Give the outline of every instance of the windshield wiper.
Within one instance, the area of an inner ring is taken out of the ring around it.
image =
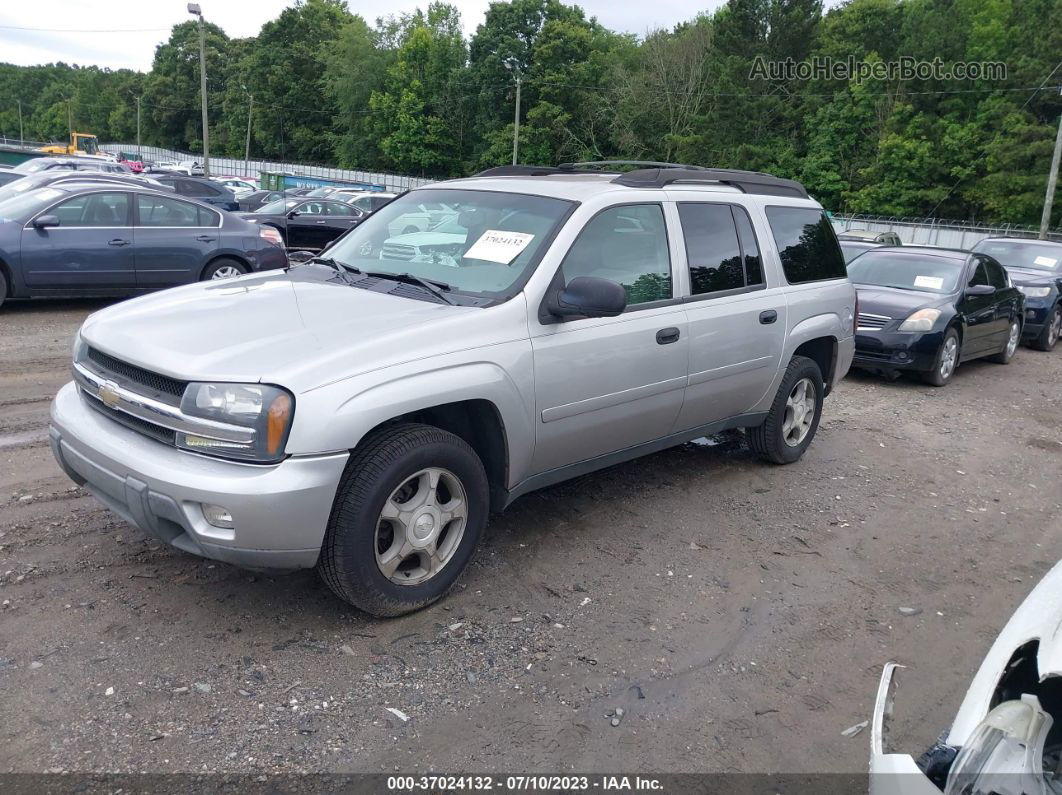
[[[333,268],[343,277],[343,280],[349,284],[353,283],[348,276],[351,274],[362,274],[362,271],[357,267],[343,263],[331,257],[313,257],[307,262],[324,264]]]
[[[397,274],[382,272],[368,272],[364,275],[382,278],[419,286],[437,296],[446,303],[452,305],[458,305],[453,299],[444,292],[452,289],[450,285],[444,282],[420,277],[406,272]]]

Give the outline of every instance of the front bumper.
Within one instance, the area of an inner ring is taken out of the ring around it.
[[[69,383],[61,389],[52,405],[49,432],[53,453],[61,467],[75,482],[86,487],[100,502],[154,538],[190,553],[253,569],[291,569],[312,567],[318,558],[339,480],[349,457],[347,453],[289,458],[278,464],[268,466],[230,462],[179,450],[132,431],[86,406],[75,384]],[[231,513],[235,527],[227,530],[209,525],[204,516],[203,504],[221,505]]]
[[[944,331],[932,331],[924,333],[908,332],[858,332],[855,339],[855,356],[853,360],[853,366],[865,369],[884,371],[909,370],[914,371],[929,371],[934,369],[938,353],[944,337]]]
[[[893,679],[896,669],[903,667],[891,662],[886,665],[881,677],[871,722],[870,741],[870,795],[940,795],[940,791],[921,770],[910,755],[886,752],[887,736],[887,720],[891,717],[893,693]]]
[[[1049,311],[1053,306],[1052,301],[1045,299],[1026,298],[1025,309],[1025,318],[1023,328],[1022,339],[1027,341],[1036,338],[1040,335],[1047,320]]]

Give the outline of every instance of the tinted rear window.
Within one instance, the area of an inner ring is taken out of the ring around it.
[[[809,208],[769,206],[766,211],[787,281],[793,284],[846,277],[846,271],[844,259],[831,224],[822,211]]]

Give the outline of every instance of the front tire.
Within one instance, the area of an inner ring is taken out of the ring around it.
[[[489,510],[489,487],[482,462],[470,446],[454,434],[429,425],[404,423],[381,429],[361,444],[352,456],[339,487],[317,567],[320,576],[338,597],[374,616],[395,617],[421,608],[443,597],[470,562],[486,523]]]
[[[960,353],[959,334],[954,328],[948,328],[943,341],[935,359],[933,369],[921,375],[926,383],[938,387],[943,387],[951,380],[958,365]]]
[[[818,365],[811,359],[795,355],[789,365],[767,417],[762,425],[746,429],[746,439],[751,450],[761,458],[772,463],[785,464],[794,462],[802,456],[814,437],[820,421],[824,395],[822,375]]]
[[[1062,304],[1056,304],[1049,314],[1046,322],[1040,334],[1035,338],[1031,344],[1035,349],[1042,351],[1051,351],[1055,346],[1062,332]]]
[[[1002,350],[993,356],[989,357],[989,361],[1001,364],[1008,364],[1013,358],[1019,346],[1022,332],[1021,321],[1017,318],[1011,318],[1007,340]]]

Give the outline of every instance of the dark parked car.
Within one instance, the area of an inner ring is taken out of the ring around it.
[[[178,195],[202,201],[222,209],[234,211],[239,210],[239,204],[233,192],[228,188],[210,179],[169,173],[155,173],[152,178],[165,185],[173,187]]]
[[[0,202],[0,303],[5,298],[88,295],[101,296],[123,296],[195,281],[228,277],[255,271],[286,267],[287,259],[276,230],[260,227],[199,202],[187,201],[161,191],[93,182],[41,187]]]
[[[1062,334],[1062,243],[1043,240],[1004,238],[988,238],[974,245],[973,251],[992,256],[1004,265],[1012,281],[1025,296],[1025,322],[1023,338],[1038,350],[1051,351]]]
[[[76,183],[80,184],[101,182],[128,186],[136,186],[172,192],[172,187],[163,185],[148,177],[131,174],[118,174],[103,172],[94,172],[44,171],[29,175],[18,175],[20,178],[5,185],[0,185],[0,201],[37,188],[55,185]]]
[[[284,191],[262,190],[258,190],[241,198],[238,203],[240,212],[254,212],[264,205],[285,197]]]
[[[924,247],[881,248],[861,255],[848,266],[849,277],[856,285],[859,298],[854,366],[893,376],[903,370],[918,372],[929,383],[939,387],[949,382],[959,362],[986,356],[1005,365],[1014,355],[1020,341],[1024,312],[1024,296],[1010,281],[1004,267],[991,256],[966,251]]]
[[[277,229],[288,248],[315,251],[320,251],[328,244],[361,222],[366,216],[365,212],[344,202],[324,199],[306,199],[289,197],[267,204],[254,213],[240,215],[245,219]]]
[[[846,263],[849,263],[858,256],[868,251],[883,247],[882,244],[870,241],[857,241],[839,237],[838,240]]]

